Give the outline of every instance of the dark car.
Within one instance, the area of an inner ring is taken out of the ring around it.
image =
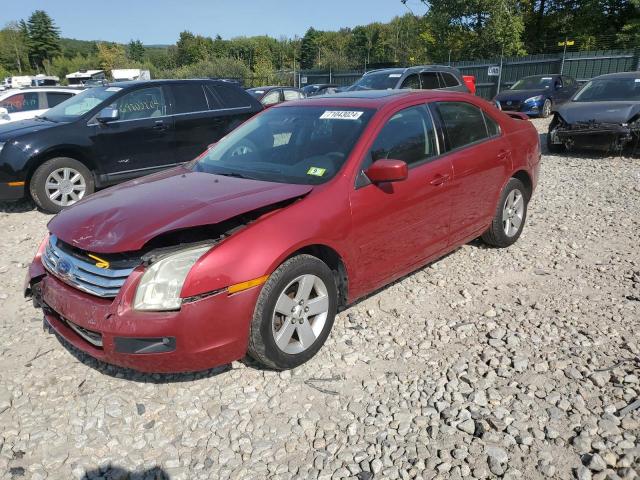
[[[305,94],[299,89],[292,87],[270,86],[263,87],[258,87],[247,89],[247,92],[260,102],[265,108],[283,102],[305,98]]]
[[[566,102],[572,97],[579,88],[578,83],[574,78],[564,75],[539,75],[521,78],[510,89],[502,91],[494,97],[494,101],[499,108],[506,111],[515,111],[524,113],[530,116],[538,116],[546,118],[551,114],[553,108]]]
[[[393,68],[374,70],[365,73],[361,79],[347,89],[348,91],[369,90],[408,89],[437,89],[457,91],[468,93],[472,93],[465,80],[459,70],[453,67],[436,65],[402,68]]]
[[[333,94],[338,92],[339,87],[337,84],[323,83],[325,84],[312,84],[304,86],[301,90],[307,97],[323,95],[329,94]]]
[[[516,243],[526,224],[528,204],[536,187],[540,165],[539,138],[534,126],[519,114],[504,115],[486,101],[470,95],[439,91],[377,91],[345,93],[280,104],[254,117],[212,147],[194,162],[95,194],[54,217],[28,272],[24,288],[53,330],[77,348],[105,362],[151,372],[195,371],[229,363],[249,354],[264,365],[276,369],[294,368],[315,356],[331,332],[336,311],[478,237],[498,248]],[[532,253],[524,246],[509,255],[527,257]]]
[[[636,153],[640,144],[640,72],[628,72],[603,75],[590,80],[570,101],[557,108],[550,124],[547,139],[548,150],[555,153],[573,149],[592,149],[618,153],[630,146]]]
[[[29,194],[39,207],[48,212],[58,212],[97,189],[189,161],[204,151],[209,144],[216,141],[262,109],[261,104],[240,88],[225,82],[210,80],[153,80],[115,83],[89,89],[52,108],[40,117],[0,126],[0,200],[17,200]]]

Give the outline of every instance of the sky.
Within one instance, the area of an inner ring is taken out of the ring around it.
[[[397,15],[402,15],[411,9],[418,14],[425,9],[418,0],[408,0],[406,6],[399,0],[167,0],[114,0],[100,1],[56,0],[3,0],[0,10],[0,27],[12,20],[27,19],[34,10],[45,10],[53,19],[64,37],[85,40],[101,40],[125,43],[132,39],[139,39],[146,45],[175,43],[181,31],[187,30],[206,36],[220,35],[226,39],[238,36],[269,35],[273,37],[303,35],[310,26],[320,30],[334,30],[378,21],[385,22]]]

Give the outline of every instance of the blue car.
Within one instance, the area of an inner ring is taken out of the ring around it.
[[[549,116],[555,107],[570,100],[579,87],[578,83],[574,78],[564,75],[550,74],[525,77],[517,81],[512,87],[497,94],[494,98],[495,105],[502,110],[521,112],[531,116],[539,116],[545,118]]]

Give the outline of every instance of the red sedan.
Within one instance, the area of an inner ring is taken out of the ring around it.
[[[81,350],[105,362],[152,372],[194,371],[228,363],[248,354],[270,368],[287,369],[304,363],[320,349],[330,332],[337,310],[479,236],[492,246],[506,247],[516,242],[524,227],[528,203],[536,185],[540,159],[538,136],[532,124],[517,115],[507,116],[482,99],[466,94],[432,91],[413,92],[401,91],[354,92],[281,104],[254,117],[188,164],[99,192],[57,215],[31,266],[25,287],[53,330]]]

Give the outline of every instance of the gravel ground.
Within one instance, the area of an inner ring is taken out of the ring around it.
[[[95,362],[43,330],[40,312],[23,300],[21,290],[26,268],[43,236],[48,217],[27,203],[0,205],[0,230],[4,242],[0,255],[0,358],[0,478],[63,479],[74,478],[269,479],[520,478],[633,479],[640,474],[640,409],[632,409],[640,394],[640,159],[584,156],[543,156],[542,179],[530,207],[528,223],[518,243],[507,250],[488,249],[476,241],[340,313],[327,344],[311,362],[291,372],[263,371],[248,361],[193,375],[145,375]],[[542,132],[547,122],[535,120]]]

